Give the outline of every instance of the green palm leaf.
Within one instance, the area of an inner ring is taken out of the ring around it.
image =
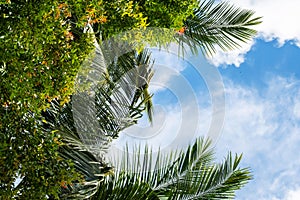
[[[65,145],[60,148],[60,153],[63,158],[73,161],[76,170],[84,176],[84,183],[74,183],[63,190],[62,197],[75,198],[88,198],[95,194],[104,178],[107,174],[111,173],[112,167],[104,160],[104,156],[110,143],[112,138],[117,137],[120,131],[136,123],[146,108],[151,106],[151,95],[148,95],[147,89],[152,73],[150,54],[148,51],[144,51],[139,54],[133,51],[121,56],[108,66],[102,75],[104,77],[98,86],[93,104],[86,104],[86,98],[81,95],[73,96],[71,102],[61,107],[58,101],[52,101],[50,108],[46,110],[43,114],[47,122],[44,126],[47,132],[54,131],[62,137]],[[74,97],[77,102],[76,107],[72,106]],[[74,111],[77,116],[76,122],[74,119]],[[96,115],[93,115],[94,109],[96,109]],[[91,98],[88,94],[86,97]]]
[[[217,46],[224,50],[231,50],[240,47],[240,42],[246,42],[250,40],[256,33],[256,31],[250,27],[261,23],[261,17],[254,17],[254,12],[250,10],[242,9],[229,4],[228,2],[222,2],[215,4],[215,0],[210,0],[206,1],[199,1],[201,2],[193,17],[189,17],[184,23],[186,27],[185,34],[178,39],[182,43],[187,43],[190,47],[194,49],[198,45],[200,46],[202,51],[206,54],[211,55],[216,51],[216,46]],[[192,42],[190,38],[194,40]]]
[[[175,198],[176,199],[233,199],[235,195],[235,191],[239,189],[248,182],[251,178],[249,170],[247,168],[241,169],[237,168],[238,164],[240,163],[241,157],[236,155],[233,159],[231,152],[227,157],[223,163],[219,164],[213,164],[206,166],[200,170],[189,170],[182,179],[177,182],[176,189],[179,192],[173,193],[171,199]]]
[[[232,199],[234,196],[234,192],[248,182],[251,178],[248,169],[241,169],[237,168],[242,156],[235,156],[233,159],[230,153],[222,164],[216,164],[212,162],[213,151],[208,140],[198,139],[193,145],[189,146],[186,151],[172,152],[167,156],[162,156],[159,151],[155,159],[153,153],[146,146],[142,154],[140,147],[135,150],[136,154],[132,156],[127,148],[122,159],[114,176],[108,177],[101,183],[99,190],[92,199],[175,199]]]
[[[45,119],[44,124],[45,131],[50,132],[55,132],[62,137],[65,144],[60,147],[59,153],[63,158],[67,160],[71,160],[74,165],[75,169],[82,175],[85,180],[84,185],[80,182],[75,182],[62,189],[61,197],[64,198],[68,197],[69,198],[79,199],[89,197],[95,194],[99,186],[99,182],[103,181],[103,177],[107,174],[111,172],[112,168],[102,159],[102,155],[105,153],[108,146],[108,141],[103,140],[103,145],[98,147],[97,151],[90,153],[91,148],[81,141],[79,136],[74,125],[72,114],[72,108],[70,103],[62,107],[60,105],[55,99],[51,103],[51,107],[44,112],[43,115]],[[98,152],[98,154],[94,153]]]

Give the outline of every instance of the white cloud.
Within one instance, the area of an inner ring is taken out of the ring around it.
[[[255,11],[257,16],[262,16],[263,23],[253,28],[259,31],[259,36],[268,41],[273,40],[277,40],[279,46],[283,45],[286,41],[293,40],[296,46],[300,47],[300,29],[299,22],[300,14],[299,10],[300,6],[300,0],[288,0],[284,1],[280,0],[228,0],[233,4],[242,8],[251,9]],[[252,40],[249,44],[244,44],[242,48],[239,51],[227,52],[218,51],[211,61],[216,67],[223,64],[233,64],[238,67],[244,60],[244,56],[250,49],[250,47],[254,44]]]
[[[300,179],[300,159],[297,152],[300,152],[300,132],[299,119],[295,113],[295,107],[300,97],[300,86],[299,82],[293,78],[273,77],[267,81],[268,87],[262,91],[249,87],[234,84],[229,81],[225,84],[227,97],[226,117],[224,131],[217,146],[219,158],[224,157],[224,152],[229,151],[243,153],[244,157],[242,161],[242,166],[250,166],[254,173],[254,180],[249,183],[245,188],[238,192],[238,199],[283,199],[285,198],[291,200],[299,192],[287,192],[293,190],[294,186],[298,184]]]
[[[299,10],[300,6],[300,1],[296,0],[287,0],[283,2],[282,0],[229,0],[234,4],[242,7],[252,9],[256,12],[258,16],[263,16],[263,23],[258,26],[257,30],[261,32],[262,36],[267,40],[277,39],[280,44],[282,44],[288,40],[295,40],[299,46],[300,36],[300,28],[298,19],[300,18],[300,14]]]
[[[254,41],[252,40],[245,44],[241,44],[241,48],[237,49],[227,52],[222,51],[220,48],[216,48],[218,49],[215,54],[211,57],[208,58],[209,62],[215,66],[226,65],[230,65],[232,64],[238,67],[245,61],[245,54],[250,51],[251,47],[254,45]]]
[[[186,64],[184,60],[179,57],[174,53],[174,49],[169,51],[165,49],[154,49],[153,47],[152,57],[154,60],[154,75],[151,80],[150,89],[151,93],[153,93],[164,90],[168,88],[172,79],[180,78],[180,72],[181,72],[186,68]]]
[[[286,195],[285,200],[299,200],[300,198],[300,188],[298,188],[294,190],[289,190]]]

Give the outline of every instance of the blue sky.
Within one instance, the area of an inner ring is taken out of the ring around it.
[[[232,65],[223,66],[219,68],[221,74],[224,80],[226,95],[226,118],[222,135],[217,146],[219,152],[230,151],[244,153],[243,166],[250,166],[254,175],[254,180],[249,183],[245,188],[238,192],[237,199],[284,199],[293,200],[300,199],[300,174],[300,159],[299,155],[300,147],[300,108],[299,104],[300,96],[300,49],[290,42],[286,42],[283,46],[278,47],[278,42],[273,40],[267,42],[261,39],[257,39],[251,49],[245,56],[245,60],[238,68]]]
[[[298,25],[300,1],[296,0],[288,0],[283,2],[279,0],[230,0],[234,4],[257,11],[258,15],[263,16],[263,23],[258,27],[259,35],[240,49],[229,53],[219,52],[211,58],[205,58],[201,56],[194,58],[189,57],[181,60],[167,52],[154,52],[153,55],[156,59],[156,72],[152,82],[151,90],[154,94],[155,121],[153,128],[146,125],[144,120],[138,125],[128,130],[120,140],[125,141],[142,130],[146,137],[142,141],[165,148],[173,148],[177,145],[185,145],[200,135],[206,135],[212,125],[223,127],[216,143],[216,156],[219,161],[230,151],[243,154],[242,167],[250,167],[255,178],[237,193],[237,199],[281,200],[300,200],[300,76],[300,29]],[[218,102],[219,110],[213,111],[214,102],[213,95],[218,98],[224,95],[225,99],[223,108],[222,99]],[[215,73],[214,79],[220,90],[210,86],[209,80],[207,73]],[[217,121],[212,123],[213,117],[217,117]]]

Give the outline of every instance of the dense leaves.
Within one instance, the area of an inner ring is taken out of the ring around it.
[[[91,49],[91,45],[88,35],[84,35],[74,38],[71,31],[71,22],[67,20],[71,13],[67,12],[63,14],[57,15],[59,7],[58,2],[47,1],[38,4],[33,1],[24,1],[23,3],[19,2],[12,2],[11,4],[0,7],[2,11],[1,36],[1,63],[3,70],[1,89],[1,105],[9,106],[10,104],[19,103],[20,105],[33,111],[37,111],[44,108],[47,102],[55,98],[59,98],[64,101],[68,101],[68,97],[72,92],[72,86],[79,67]]]
[[[44,0],[40,1],[20,1],[1,1],[0,8],[1,15],[0,20],[0,74],[1,78],[0,87],[1,91],[0,96],[1,117],[0,126],[1,155],[0,159],[1,167],[1,192],[6,193],[0,196],[9,198],[17,194],[25,197],[30,194],[38,198],[46,198],[46,194],[58,194],[62,182],[70,182],[76,178],[67,161],[62,161],[57,151],[59,134],[55,131],[51,132],[42,129],[39,123],[42,119],[40,115],[41,111],[48,107],[53,99],[59,99],[60,105],[68,102],[73,91],[75,78],[82,63],[94,48],[93,42],[89,34],[84,34],[84,28],[89,22],[95,30],[98,40],[104,39],[120,32],[134,28],[146,27],[151,19],[147,18],[157,7],[151,7],[149,11],[143,9],[144,5],[135,1],[79,1],[75,0],[57,1]],[[17,176],[23,178],[17,189],[13,186]],[[185,11],[177,13],[182,17],[185,15]],[[167,25],[161,22],[162,26],[171,26],[172,22]],[[163,20],[158,18],[156,24]],[[165,9],[161,13],[169,11]]]
[[[80,179],[69,161],[63,159],[58,153],[58,149],[61,144],[59,137],[55,132],[47,132],[42,129],[40,111],[46,107],[49,101],[55,98],[60,98],[62,103],[68,101],[69,96],[72,92],[72,86],[79,67],[91,48],[89,36],[83,35],[77,38],[73,38],[71,31],[71,22],[67,21],[71,13],[55,1],[45,1],[41,2],[31,1],[11,1],[10,3],[0,5],[1,15],[0,35],[1,45],[0,55],[1,61],[1,81],[0,85],[1,91],[0,95],[1,115],[0,129],[1,153],[0,161],[1,165],[1,195],[5,200],[18,196],[23,199],[44,199],[48,196],[57,197],[64,182],[69,182]],[[18,185],[14,186],[15,181],[21,181]],[[64,13],[57,13],[64,10]]]
[[[12,107],[11,110],[5,110],[1,109],[1,118],[3,122],[10,121],[10,123],[0,128],[1,135],[0,158],[1,156],[0,164],[1,168],[0,175],[0,196],[4,199],[10,199],[13,197],[18,197],[22,199],[33,199],[37,198],[42,199],[46,199],[46,194],[50,196],[57,196],[63,183],[68,182],[75,179],[80,180],[80,176],[72,167],[73,164],[66,160],[62,159],[58,152],[58,150],[62,144],[61,138],[54,132],[47,132],[43,131],[43,124],[40,118],[31,112],[23,116],[16,116]]]
[[[249,27],[258,23],[260,18],[253,18],[253,12],[237,9],[224,2],[214,5],[214,1],[181,0],[163,1],[93,0],[89,1],[77,0],[54,1],[46,0],[39,1],[33,0],[1,0],[0,6],[0,122],[0,196],[4,199],[18,198],[23,199],[50,199],[62,197],[89,198],[98,191],[98,195],[106,189],[111,192],[115,190],[119,198],[127,198],[126,194],[132,194],[134,198],[158,198],[162,190],[155,189],[159,185],[154,185],[147,179],[139,180],[124,169],[118,179],[107,177],[112,171],[111,165],[102,158],[105,148],[98,150],[100,144],[107,147],[112,139],[118,137],[120,131],[137,122],[143,111],[147,110],[150,121],[152,120],[151,97],[147,89],[152,74],[150,52],[144,50],[146,43],[153,45],[164,45],[176,40],[196,50],[200,47],[206,53],[212,53],[217,45],[226,50],[237,47],[237,41],[248,41],[256,32]],[[79,70],[81,66],[86,67],[90,62],[106,69],[101,72],[102,81],[96,91],[95,100],[88,106],[83,103],[76,106],[77,110],[71,107],[77,102],[73,99],[81,100],[74,93],[76,75],[86,77]],[[112,43],[106,41],[112,41],[115,35],[117,41],[142,43],[126,51],[124,55],[105,52]],[[72,118],[74,113],[78,116],[96,105],[97,130],[89,123]],[[237,180],[237,185],[232,184],[232,188],[237,189],[248,179],[246,171],[242,171],[237,177],[245,177],[240,180],[230,177],[217,177],[210,183],[228,182],[233,183]],[[223,166],[216,168],[209,167],[207,173],[217,174],[225,170],[234,171],[239,159],[232,161],[230,156]],[[108,67],[92,59],[99,43],[108,62]],[[172,197],[171,193],[179,195],[179,191],[174,189],[190,183],[179,181],[177,186],[171,184],[169,189],[163,189],[165,197]],[[186,177],[200,178],[186,168],[188,161],[171,173],[186,173]],[[117,185],[131,184],[126,193],[119,193],[125,189]],[[144,31],[147,26],[166,28],[153,30]],[[118,33],[131,30],[123,35]],[[162,182],[167,180],[159,176]],[[133,193],[138,189],[142,193]],[[217,191],[223,193],[222,188]],[[165,165],[165,169],[170,169]]]

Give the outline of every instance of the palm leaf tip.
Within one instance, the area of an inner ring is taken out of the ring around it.
[[[215,4],[215,0],[211,0],[207,1],[203,1],[195,12],[194,16],[190,17],[185,21],[186,31],[186,35],[199,45],[204,53],[208,55],[213,55],[216,51],[216,46],[220,47],[224,51],[236,49],[241,47],[240,42],[244,43],[248,41],[257,34],[257,31],[251,27],[257,25],[261,23],[261,17],[254,17],[255,13],[254,11],[246,9],[242,9],[230,4],[227,2],[222,2]]]

